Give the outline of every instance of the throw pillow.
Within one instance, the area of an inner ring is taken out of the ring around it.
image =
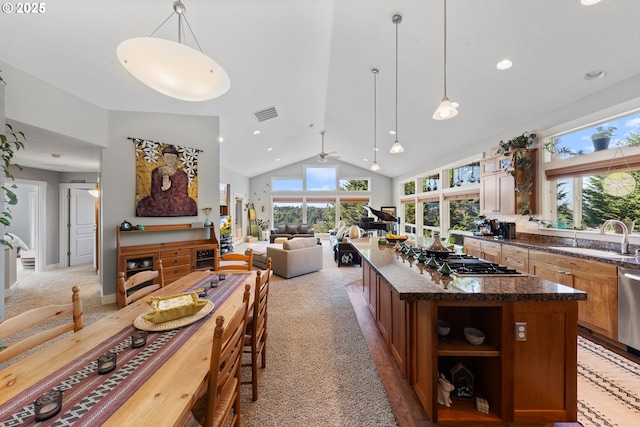
[[[282,224],[283,225],[277,225],[276,234],[285,234],[286,232],[286,225]]]
[[[296,224],[287,224],[286,227],[286,233],[291,234],[297,234],[298,232],[298,225]]]
[[[298,228],[298,233],[301,234],[310,234],[309,228],[310,230],[310,228],[308,224],[300,224]]]

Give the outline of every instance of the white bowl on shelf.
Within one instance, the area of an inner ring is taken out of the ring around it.
[[[449,323],[441,319],[438,319],[437,324],[437,329],[438,335],[443,336],[445,336],[449,334],[451,328]]]
[[[475,345],[479,345],[483,343],[485,338],[485,333],[480,330],[472,327],[464,328],[464,335],[467,341],[471,344]]]

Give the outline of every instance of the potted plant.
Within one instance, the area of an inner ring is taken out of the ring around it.
[[[612,137],[617,129],[616,127],[609,127],[605,128],[601,126],[596,128],[596,132],[591,136],[593,145],[594,147],[594,151],[599,151],[608,149],[611,137]]]
[[[0,151],[2,155],[2,168],[5,181],[13,180],[14,178],[9,169],[10,164],[17,150],[24,148],[25,135],[22,131],[15,132],[9,124],[6,124],[8,131],[5,135],[0,133]],[[16,188],[15,184],[8,185],[6,181],[2,188],[5,198],[5,203],[10,206],[17,204],[18,200],[16,195],[11,189]],[[12,218],[11,216],[10,209],[6,208],[2,213],[0,217],[0,222],[4,227],[8,227]],[[3,237],[1,241],[3,245],[11,246]],[[15,165],[20,169],[20,165]]]
[[[560,146],[561,138],[549,138],[544,144],[544,148],[552,155],[551,159],[557,158],[561,158],[565,156],[569,157],[572,156],[583,155],[584,151],[581,149],[577,151],[565,146]]]
[[[518,209],[518,213],[523,214],[530,214],[532,209],[531,202],[533,196],[533,189],[535,172],[534,163],[534,158],[529,148],[535,140],[537,134],[525,132],[524,133],[507,141],[500,141],[499,145],[498,154],[503,154],[506,156],[512,156],[512,161],[505,163],[504,170],[514,177],[515,189]]]

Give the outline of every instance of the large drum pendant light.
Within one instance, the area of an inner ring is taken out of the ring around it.
[[[173,5],[174,11],[149,37],[136,37],[124,41],[117,47],[117,56],[122,65],[134,76],[146,85],[159,92],[171,97],[187,101],[202,101],[219,97],[228,91],[230,87],[230,78],[222,67],[202,52],[185,15],[186,8],[181,1],[175,1]],[[178,16],[178,42],[150,37],[175,14]],[[182,43],[182,30],[183,19],[186,24],[197,45],[199,50],[194,49]]]

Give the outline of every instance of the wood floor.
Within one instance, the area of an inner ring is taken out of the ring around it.
[[[356,282],[347,286],[350,298],[373,359],[390,402],[398,426],[403,427],[434,427],[439,424],[430,422],[410,384],[405,379],[396,364],[369,311],[361,290],[361,282]],[[464,423],[446,423],[447,426],[456,427],[474,427],[469,422]],[[580,423],[557,423],[555,427],[579,427]],[[521,424],[505,423],[501,424],[489,424],[493,426],[512,426],[525,427]],[[554,427],[554,424],[533,424],[528,427]]]

